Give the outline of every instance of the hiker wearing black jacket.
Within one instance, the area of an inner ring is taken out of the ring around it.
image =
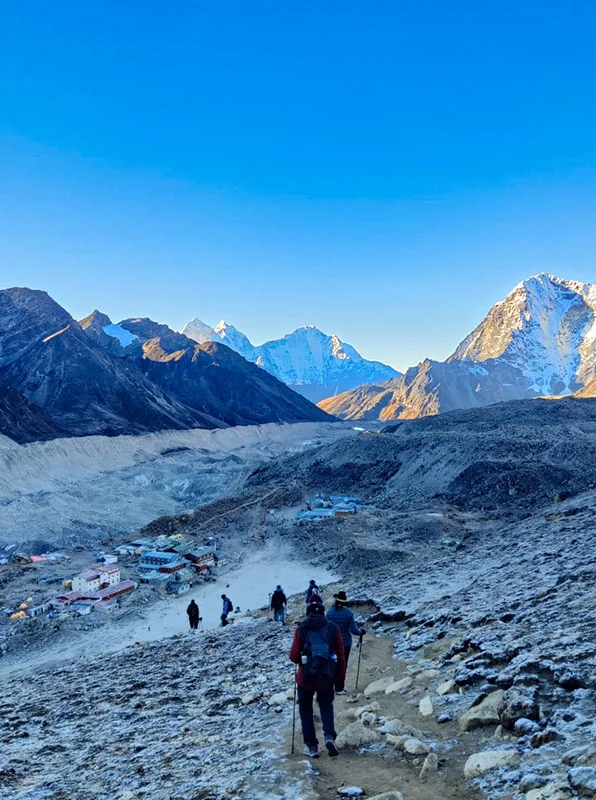
[[[195,630],[198,628],[199,620],[200,613],[199,608],[194,599],[192,599],[187,609],[187,614],[189,618],[189,622],[191,630]]]
[[[226,594],[222,594],[221,598],[223,602],[221,618],[221,623],[222,627],[228,624],[227,616],[233,611],[233,604],[230,598],[227,597]]]
[[[339,628],[325,618],[325,609],[322,603],[314,602],[307,607],[307,617],[297,626],[289,656],[291,661],[298,665],[296,676],[299,709],[305,746],[305,754],[312,758],[319,758],[318,743],[314,724],[313,703],[316,694],[319,707],[326,747],[330,756],[338,756],[338,750],[335,744],[335,737],[333,702],[334,698],[334,684],[343,689],[345,674],[345,663],[342,637]]]
[[[271,602],[270,606],[274,613],[274,617],[275,621],[279,621],[283,624],[285,624],[285,614],[287,602],[287,598],[281,586],[282,585],[277,585],[276,589],[271,597]]]

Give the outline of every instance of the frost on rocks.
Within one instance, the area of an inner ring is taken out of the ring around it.
[[[18,677],[5,681],[0,710],[0,737],[3,742],[3,768],[10,773],[12,785],[8,796],[21,800],[44,800],[51,797],[70,797],[79,800],[114,800],[121,797],[149,797],[153,800],[203,796],[219,798],[239,796],[248,800],[273,800],[281,796],[301,798],[305,796],[299,775],[290,779],[284,772],[280,753],[292,716],[291,704],[285,703],[280,715],[263,703],[243,704],[258,671],[263,673],[268,691],[284,692],[294,670],[287,658],[291,635],[287,629],[270,627],[264,622],[249,622],[245,625],[133,647],[86,664],[83,671],[76,665],[40,675],[32,694],[31,683]]]

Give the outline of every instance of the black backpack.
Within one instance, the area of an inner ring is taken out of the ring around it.
[[[303,673],[306,678],[320,682],[330,682],[335,674],[336,663],[332,641],[332,634],[335,634],[335,627],[328,624],[323,627],[315,629],[301,629],[302,655],[306,657],[306,662],[303,661]]]
[[[227,605],[226,609],[228,613],[234,612],[233,611],[233,604],[230,598],[227,598]]]

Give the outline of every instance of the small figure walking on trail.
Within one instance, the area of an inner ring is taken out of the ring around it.
[[[353,612],[346,607],[347,599],[346,592],[343,590],[334,595],[334,605],[327,613],[327,619],[337,625],[341,632],[344,649],[346,668],[346,672],[352,645],[352,635],[361,637],[365,635],[366,631],[363,627],[359,627],[355,619]],[[345,694],[343,687],[336,692],[339,694]]]
[[[281,622],[283,626],[285,623],[285,616],[286,612],[287,598],[280,584],[276,588],[271,597],[271,602],[270,606],[274,613],[274,620]]]
[[[230,613],[233,612],[233,604],[230,598],[227,597],[226,594],[222,594],[221,597],[223,604],[221,618],[221,623],[222,627],[228,625],[228,620],[227,618]]]
[[[291,661],[298,665],[296,680],[298,695],[298,703],[305,749],[304,753],[311,758],[319,758],[318,742],[314,725],[313,702],[316,693],[326,746],[330,756],[337,756],[339,752],[335,743],[336,736],[333,705],[334,695],[334,684],[342,690],[345,677],[345,661],[342,637],[339,628],[325,617],[325,609],[323,603],[313,602],[307,608],[307,617],[297,626],[289,656]]]
[[[311,579],[308,588],[306,592],[306,606],[311,602],[322,602],[320,595],[320,591],[314,579]]]
[[[191,630],[197,630],[198,628],[200,612],[199,613],[199,608],[194,599],[193,598],[187,608],[187,614],[189,618],[189,622]]]

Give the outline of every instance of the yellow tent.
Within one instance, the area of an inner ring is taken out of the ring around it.
[[[10,618],[12,620],[19,620],[25,617],[26,617],[26,613],[24,611],[20,611],[11,615]]]

